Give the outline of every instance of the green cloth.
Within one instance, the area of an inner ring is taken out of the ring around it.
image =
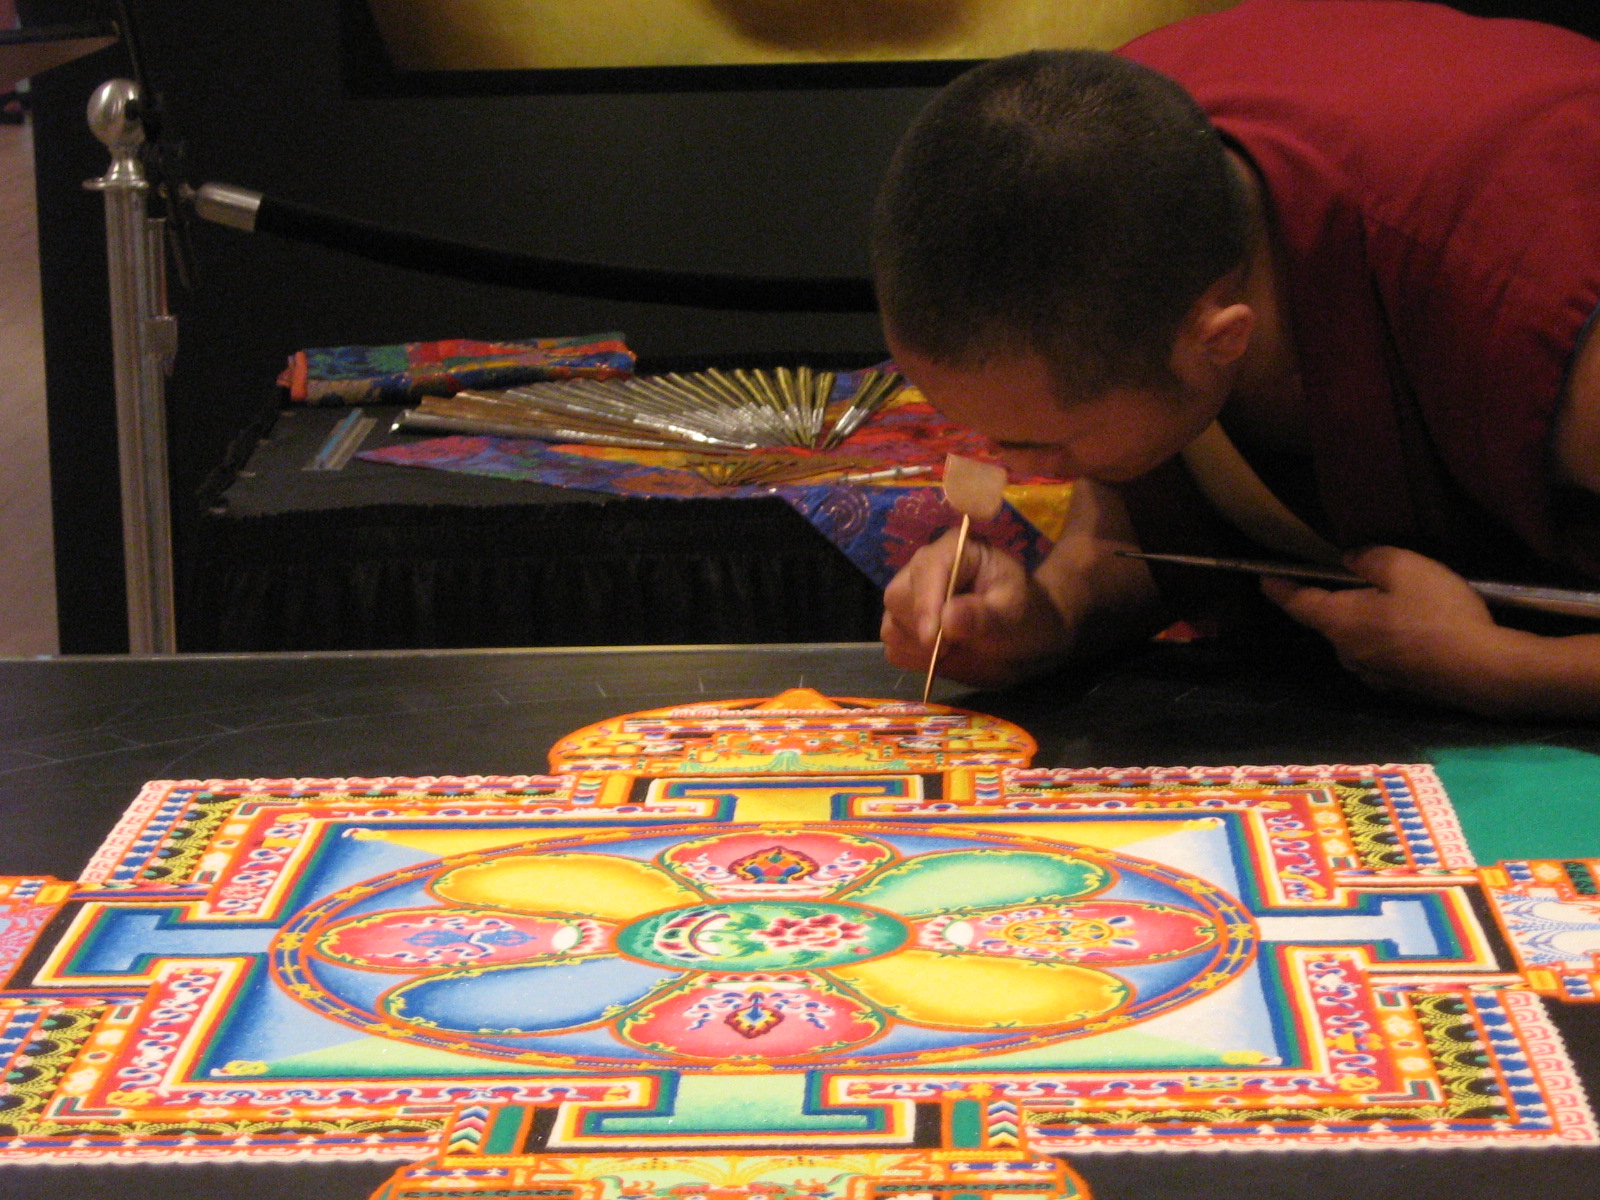
[[[1521,744],[1505,746],[1442,749],[1432,753],[1433,764],[1454,806],[1474,856],[1482,866],[1505,860],[1536,858],[1600,857],[1600,755],[1542,744]]]

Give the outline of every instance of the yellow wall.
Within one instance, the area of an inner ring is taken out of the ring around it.
[[[1039,47],[1113,47],[1148,30],[1191,14],[1228,8],[1238,0],[368,0],[398,67],[405,69],[501,69],[736,64],[898,59],[978,59]]]

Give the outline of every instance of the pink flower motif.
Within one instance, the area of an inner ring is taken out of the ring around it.
[[[752,936],[771,947],[785,947],[828,948],[865,940],[868,931],[864,924],[845,920],[836,913],[822,913],[803,918],[779,918],[765,929],[753,932]]]
[[[896,501],[885,520],[883,531],[884,563],[890,570],[897,571],[906,564],[918,549],[934,540],[946,530],[959,523],[959,516],[945,501],[939,488],[911,488]]]

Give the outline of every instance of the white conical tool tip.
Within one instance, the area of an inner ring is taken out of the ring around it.
[[[943,477],[943,491],[946,499],[956,510],[977,520],[989,520],[998,515],[1004,503],[1003,492],[1008,477],[1004,467],[949,453],[946,458]]]

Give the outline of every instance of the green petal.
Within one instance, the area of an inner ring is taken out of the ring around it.
[[[910,916],[1027,903],[1070,900],[1097,892],[1111,883],[1111,873],[1105,866],[1067,854],[1048,854],[998,848],[923,855],[889,868],[864,886],[848,893],[847,900]]]

